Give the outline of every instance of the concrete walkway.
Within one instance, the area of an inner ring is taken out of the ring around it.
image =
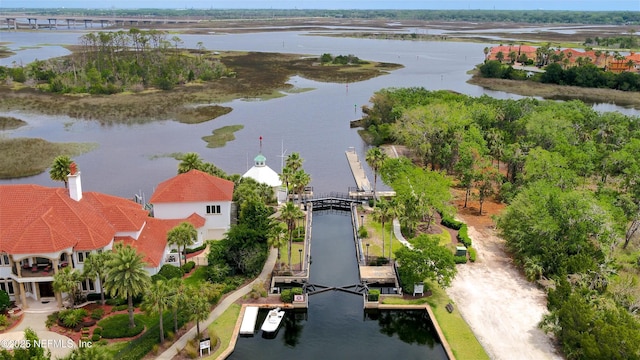
[[[231,305],[239,299],[250,292],[254,284],[261,281],[264,282],[268,280],[275,266],[277,258],[277,250],[272,248],[266,261],[263,269],[259,276],[250,283],[232,293],[228,294],[213,310],[205,321],[200,324],[200,329],[204,330],[224,312]],[[189,331],[182,336],[169,348],[157,357],[155,359],[171,360],[180,350],[184,348],[189,340],[195,338],[196,334],[196,328],[194,325]]]
[[[24,331],[28,328],[35,331],[40,341],[41,347],[51,351],[52,359],[58,359],[67,356],[77,345],[72,339],[63,335],[49,331],[46,327],[47,316],[52,313],[59,310],[55,302],[48,304],[44,304],[33,302],[28,309],[25,310],[21,322],[9,332],[0,334],[0,347],[9,348],[13,345],[20,345],[24,338]]]
[[[405,246],[410,249],[413,249],[413,245],[406,240],[403,236],[401,232],[401,226],[399,221],[396,217],[394,220],[393,218],[393,226],[394,236]]]

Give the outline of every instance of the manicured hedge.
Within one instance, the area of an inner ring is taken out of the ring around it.
[[[181,268],[175,266],[170,264],[164,264],[158,273],[159,274],[163,276],[167,279],[177,278],[181,278],[183,276],[183,272]]]
[[[370,289],[368,295],[368,301],[377,302],[379,299],[380,294],[380,290],[376,289]]]
[[[102,327],[102,337],[108,339],[124,338],[136,336],[144,330],[144,323],[139,315],[134,315],[135,321],[135,327],[131,328],[129,326],[129,318],[128,314],[118,314],[116,315],[110,316],[98,322],[98,326]]]
[[[471,239],[468,234],[468,228],[466,224],[462,225],[458,232],[457,239],[461,242],[468,248],[472,246],[472,242]]]
[[[451,229],[458,230],[464,225],[464,223],[456,220],[448,216],[443,216],[441,221],[441,225]]]
[[[146,332],[139,337],[129,342],[127,346],[121,349],[113,358],[120,360],[138,360],[142,359],[153,349],[154,345],[158,344],[160,339],[159,338],[160,333],[158,321],[155,321],[155,324],[149,327]],[[163,319],[164,330],[166,335],[173,330],[173,316],[168,313],[166,313]],[[187,314],[181,312],[178,317],[178,327],[181,328],[188,322]]]
[[[467,257],[465,256],[454,256],[454,260],[456,264],[466,264],[467,262]]]
[[[182,270],[184,274],[191,272],[195,266],[195,262],[193,261],[189,261],[181,267]]]
[[[469,255],[469,259],[471,262],[475,262],[477,258],[477,250],[474,248],[473,247],[469,247],[468,250]]]
[[[206,244],[203,244],[203,245],[193,248],[187,248],[184,250],[185,254],[189,254],[197,252],[205,249],[206,248]]]

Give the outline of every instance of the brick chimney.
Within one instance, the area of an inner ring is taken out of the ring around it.
[[[77,169],[77,166],[75,162],[70,163],[70,172],[68,176],[68,180],[69,194],[72,199],[79,202],[82,198],[82,190],[80,173]]]

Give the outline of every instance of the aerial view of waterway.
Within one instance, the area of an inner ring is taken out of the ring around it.
[[[215,120],[195,125],[188,125],[169,120],[127,125],[102,125],[96,121],[34,114],[17,111],[1,114],[26,120],[30,125],[2,134],[7,137],[38,137],[57,142],[93,142],[99,144],[98,149],[74,158],[82,171],[83,189],[127,197],[141,193],[148,199],[158,183],[175,175],[178,162],[166,154],[181,152],[196,152],[228,173],[244,173],[252,164],[252,160],[259,150],[259,136],[264,137],[262,151],[267,158],[267,164],[279,173],[282,153],[299,152],[304,159],[304,168],[312,177],[311,185],[316,193],[345,190],[354,184],[343,152],[353,146],[362,157],[367,148],[355,129],[349,129],[349,121],[362,117],[361,106],[369,104],[370,97],[381,88],[421,86],[431,90],[447,89],[474,96],[488,95],[498,98],[521,98],[517,95],[489,90],[466,83],[470,76],[467,72],[483,61],[483,48],[494,44],[385,40],[309,36],[307,32],[284,31],[268,33],[193,35],[180,35],[185,47],[196,47],[200,41],[208,50],[225,51],[229,50],[281,52],[319,56],[324,53],[339,55],[352,54],[367,60],[401,63],[403,68],[367,81],[345,84],[317,82],[298,77],[289,80],[295,87],[315,90],[289,94],[280,98],[264,101],[237,100],[227,104],[233,108],[232,112]],[[15,56],[0,60],[0,65],[25,64],[36,59],[44,59],[69,53],[60,44],[77,44],[82,32],[55,30],[0,32],[0,41],[9,43],[8,48],[18,50]],[[242,124],[245,128],[235,133],[236,139],[221,148],[207,148],[202,138],[221,126]],[[0,181],[0,183],[34,183],[49,186],[58,186],[45,173],[32,177]],[[598,110],[628,112],[632,110],[603,103]]]
[[[379,359],[383,358],[420,359],[447,359],[446,355],[425,311],[385,311],[364,314],[362,296],[338,291],[330,291],[310,296],[307,314],[287,312],[275,339],[263,338],[258,331],[254,337],[240,337],[230,359],[279,359],[296,357],[307,359]],[[311,254],[310,283],[319,285],[340,287],[359,284],[359,278],[349,212],[339,212],[314,211]]]
[[[471,77],[467,72],[483,61],[483,48],[494,44],[359,39],[313,36],[303,31],[283,31],[270,33],[194,35],[180,35],[185,47],[196,47],[200,41],[207,49],[219,51],[235,50],[295,53],[316,56],[326,53],[337,55],[351,54],[366,60],[401,63],[403,68],[367,81],[345,84],[315,82],[297,76],[289,80],[296,87],[314,89],[264,101],[235,100],[227,105],[233,108],[232,112],[215,120],[195,125],[182,124],[171,120],[129,125],[102,125],[97,121],[27,113],[18,110],[0,114],[26,120],[29,126],[3,132],[4,137],[38,137],[57,142],[91,142],[99,144],[98,149],[74,158],[83,174],[83,191],[97,191],[130,198],[137,193],[149,198],[157,184],[175,175],[178,162],[167,154],[182,152],[197,152],[206,161],[211,162],[229,173],[244,173],[252,164],[252,158],[260,151],[258,137],[263,136],[262,151],[271,167],[279,172],[283,155],[298,151],[304,160],[303,168],[311,175],[314,192],[344,191],[355,185],[344,152],[352,146],[363,160],[367,147],[354,129],[349,128],[349,122],[362,116],[361,109],[376,91],[389,87],[422,87],[432,90],[446,89],[474,96],[488,95],[498,98],[521,98],[517,95],[487,90],[465,82]],[[311,296],[308,312],[303,316],[288,314],[276,339],[264,339],[259,336],[240,339],[232,358],[243,359],[297,357],[310,359],[323,358],[358,358],[445,359],[442,348],[432,333],[430,321],[422,315],[386,312],[364,316],[361,296],[334,291]],[[346,214],[314,215],[311,275],[312,282],[329,286],[347,286],[358,282],[350,219]],[[15,56],[0,60],[0,65],[26,64],[31,61],[68,54],[67,50],[57,44],[77,44],[82,32],[52,31],[0,32],[0,42],[8,42],[10,49],[19,50]],[[245,128],[235,134],[237,139],[220,148],[207,148],[202,138],[221,126],[242,124]],[[0,180],[0,184],[32,183],[57,187],[46,172],[37,176],[8,180]],[[608,104],[596,105],[598,111],[618,111],[637,115],[637,111]]]

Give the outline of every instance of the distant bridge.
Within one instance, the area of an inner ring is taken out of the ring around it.
[[[85,28],[92,28],[94,23],[99,23],[101,28],[112,26],[123,27],[128,26],[132,27],[135,26],[157,24],[177,24],[196,23],[202,21],[201,19],[195,19],[151,17],[125,17],[103,16],[81,17],[66,16],[62,17],[47,15],[17,14],[7,14],[0,17],[0,27],[5,27],[10,30],[12,29],[16,30],[20,28],[35,29],[56,29],[61,26],[69,29],[83,24]]]

